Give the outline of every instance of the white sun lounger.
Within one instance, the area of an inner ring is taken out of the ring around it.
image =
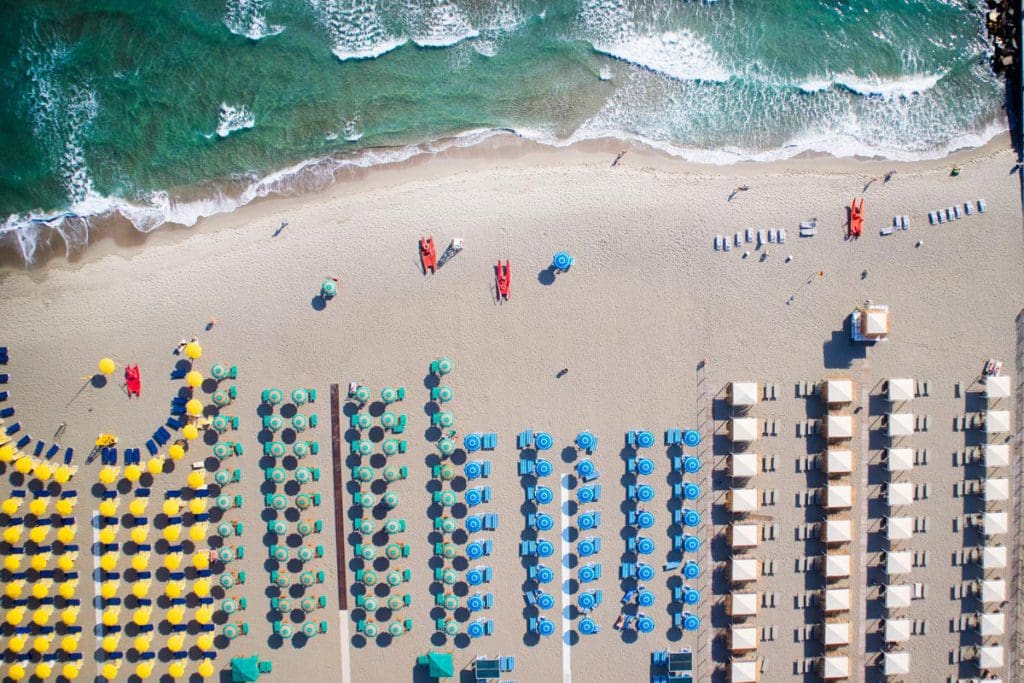
[[[972,215],[973,211],[973,208],[971,202],[965,202],[963,206],[965,214],[968,216]]]
[[[763,229],[759,229],[757,235],[757,242],[758,246],[763,246],[766,242],[766,231]]]
[[[754,234],[751,228],[746,228],[745,235],[745,241],[748,243],[752,243],[754,238]]]
[[[901,228],[906,231],[909,227],[909,217],[906,215],[902,215],[901,218]]]
[[[772,229],[768,229],[767,232],[767,240],[769,243],[773,243],[775,241],[775,237],[774,230]]]
[[[956,219],[960,219],[962,216],[961,210],[959,205],[956,205],[953,207],[954,211],[954,215]]]
[[[726,238],[723,241],[723,248],[726,252],[730,251],[731,247],[730,241]]]
[[[714,239],[714,247],[715,251],[720,251],[722,248],[722,241],[723,239],[721,235],[716,235]]]
[[[930,211],[928,215],[929,215],[929,221],[931,225],[935,225],[937,223],[937,219],[934,211]]]
[[[945,217],[944,213],[941,209],[936,212],[937,220],[938,218],[938,223],[941,224],[945,222]]]
[[[886,227],[881,229],[880,234],[883,236],[887,236],[893,234],[894,231],[894,227]]]
[[[985,213],[987,210],[987,205],[984,199],[978,199],[977,201],[978,211],[981,213]]]
[[[805,224],[801,224],[799,233],[801,237],[813,237],[816,233],[816,228]]]
[[[740,247],[743,243],[743,236],[741,232],[736,232],[734,238],[735,246]]]
[[[786,240],[786,230],[784,229],[779,229],[778,232],[778,240],[779,244],[784,244]]]
[[[952,207],[948,207],[946,210],[946,219],[951,222],[954,220],[954,216],[953,212]]]

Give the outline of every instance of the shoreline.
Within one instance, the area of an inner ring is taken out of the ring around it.
[[[643,171],[712,178],[755,178],[781,174],[863,175],[866,180],[896,169],[897,173],[929,173],[956,165],[968,165],[1013,147],[1009,129],[1001,131],[981,146],[960,148],[942,157],[900,162],[881,157],[840,157],[827,152],[803,151],[791,157],[769,160],[740,160],[729,165],[688,161],[646,142],[608,137],[582,140],[559,146],[537,142],[508,129],[495,129],[484,132],[484,138],[468,145],[457,144],[459,137],[443,138],[426,145],[447,141],[453,143],[438,151],[422,150],[401,160],[363,166],[352,165],[335,168],[330,179],[317,188],[292,194],[272,192],[252,199],[232,209],[200,218],[192,225],[168,222],[148,232],[137,229],[128,219],[116,213],[106,218],[103,225],[90,228],[87,243],[67,253],[66,243],[55,229],[51,230],[32,262],[27,263],[10,240],[0,246],[0,282],[9,271],[26,271],[44,277],[48,268],[73,269],[110,255],[134,256],[144,247],[187,240],[192,231],[211,231],[294,209],[305,202],[324,201],[343,193],[368,191],[475,171],[583,166],[609,166],[616,155],[626,151],[620,167],[639,168]],[[393,151],[407,148],[381,148]]]

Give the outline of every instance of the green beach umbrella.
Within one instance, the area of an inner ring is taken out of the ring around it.
[[[231,496],[224,494],[218,496],[215,500],[215,506],[224,511],[228,510],[232,507],[233,503]]]
[[[302,441],[297,441],[292,445],[293,452],[296,457],[301,458],[309,455],[310,451],[310,447],[308,442]]]
[[[359,555],[363,560],[371,561],[375,559],[377,555],[376,550],[372,545],[361,545]]]
[[[404,634],[405,630],[401,623],[396,621],[389,624],[388,629],[389,634],[393,637],[398,637]]]
[[[214,428],[217,432],[222,433],[228,430],[230,426],[230,422],[229,418],[223,415],[218,415],[214,417],[212,424]]]
[[[392,491],[387,491],[382,498],[382,501],[386,507],[391,508],[395,508],[399,503],[399,497],[397,493]]]
[[[283,510],[287,507],[288,503],[287,497],[282,494],[274,494],[271,498],[271,507],[277,511]]]
[[[454,620],[447,620],[444,625],[444,631],[447,635],[452,636],[458,635],[460,631],[460,627],[458,622]]]
[[[297,550],[297,555],[300,560],[304,562],[311,561],[315,555],[314,551],[311,547],[307,546],[300,546]]]
[[[284,443],[279,441],[275,441],[270,443],[269,450],[270,454],[274,457],[281,457],[285,455],[286,451],[286,447]]]
[[[438,424],[442,427],[446,428],[450,428],[454,423],[454,415],[449,411],[441,411],[437,416],[436,420]]]
[[[371,570],[366,570],[362,575],[362,583],[367,586],[372,586],[377,584],[378,578],[376,573]]]
[[[398,559],[402,557],[402,545],[393,543],[387,545],[385,549],[385,553],[388,559],[394,560]]]
[[[381,399],[383,403],[388,404],[395,402],[397,399],[397,390],[391,387],[386,387],[381,390]]]
[[[442,582],[446,585],[454,585],[458,580],[458,574],[455,570],[451,569],[447,569],[442,572]]]
[[[363,607],[365,611],[370,612],[375,612],[380,607],[377,600],[373,595],[369,595],[364,597],[363,603]]]
[[[373,443],[368,440],[358,440],[357,443],[357,451],[360,456],[366,456],[370,455],[373,451]]]
[[[312,479],[312,473],[310,469],[305,467],[301,467],[303,468],[298,468],[295,472],[295,480],[301,483],[309,483]]]
[[[219,470],[215,473],[214,478],[217,483],[222,486],[227,484],[231,481],[232,475],[231,471],[225,470]]]
[[[225,563],[231,561],[235,556],[235,552],[231,547],[223,546],[217,550],[217,554],[220,561]]]
[[[221,407],[228,405],[231,401],[230,397],[227,392],[222,390],[217,390],[212,396],[212,400],[215,405]]]
[[[301,598],[300,607],[305,613],[309,613],[313,612],[316,608],[316,603],[315,599],[309,596]]]
[[[309,508],[313,505],[313,501],[311,497],[307,494],[300,494],[295,497],[296,506],[300,509],[304,510]]]
[[[285,588],[290,584],[291,580],[290,575],[286,572],[278,572],[277,576],[276,583],[278,587]],[[303,582],[303,585],[312,585],[312,581],[308,584]],[[300,574],[300,580],[302,577]]]
[[[363,632],[367,637],[372,638],[376,637],[379,633],[379,627],[373,622],[367,622],[364,627]]]
[[[215,363],[211,368],[211,374],[215,379],[219,380],[223,379],[227,376],[229,371],[227,366],[221,363]]]
[[[301,585],[305,587],[309,587],[314,585],[316,580],[313,572],[305,571],[300,574],[299,580]]]
[[[390,465],[384,468],[383,474],[385,479],[389,482],[393,482],[401,478],[401,473],[400,468]]]
[[[441,493],[440,500],[442,507],[450,507],[454,506],[457,501],[457,496],[455,492],[450,490],[446,490]]]
[[[354,469],[353,478],[365,483],[373,480],[374,472],[372,468],[367,466],[360,466]]]
[[[308,424],[308,419],[304,414],[299,413],[291,418],[291,424],[294,429],[299,432],[303,431],[307,428]]]
[[[273,405],[281,403],[283,399],[283,393],[280,389],[273,388],[266,390],[265,394],[267,402]]]
[[[311,638],[317,635],[319,628],[314,622],[308,621],[303,623],[302,628],[302,632],[307,638]]]
[[[441,530],[445,533],[452,533],[457,530],[458,526],[456,520],[450,517],[441,517],[440,520],[440,526]]]
[[[365,535],[373,534],[375,529],[373,521],[367,518],[361,518],[356,520],[356,527],[359,532]]]
[[[283,468],[275,467],[268,470],[269,477],[272,482],[279,484],[286,482],[287,474]]]
[[[402,583],[403,579],[401,572],[397,570],[391,570],[386,576],[386,581],[390,586],[395,587]]]
[[[451,481],[455,477],[456,473],[455,469],[449,464],[443,464],[439,470],[439,474],[440,478],[444,481]]]
[[[275,546],[272,553],[274,559],[280,562],[287,562],[289,558],[290,554],[288,548],[284,546]]]
[[[376,498],[373,493],[366,492],[364,493],[360,493],[358,503],[360,507],[367,508],[371,508],[375,506],[376,502]]]
[[[367,403],[370,399],[372,394],[369,388],[361,385],[362,386],[357,387],[354,393],[354,397],[361,403]]]
[[[399,452],[399,442],[394,439],[386,439],[382,445],[382,449],[385,455],[389,456],[393,456]]]
[[[449,402],[453,399],[454,395],[453,389],[449,386],[446,385],[438,387],[437,393],[439,400],[443,403]]]
[[[451,543],[443,543],[441,546],[441,555],[446,559],[454,559],[458,554],[458,550],[457,546]]]
[[[239,629],[237,625],[230,623],[223,625],[222,634],[230,640],[236,639],[239,634]],[[232,681],[245,680],[256,680],[255,678],[251,679],[241,679],[233,678]]]
[[[286,598],[278,598],[278,611],[282,613],[287,613],[292,611],[293,607],[290,599]]]
[[[449,611],[453,611],[459,608],[460,601],[457,595],[450,593],[444,595],[443,600],[443,606]]]
[[[438,359],[437,364],[438,373],[443,376],[451,373],[454,368],[453,360],[447,357],[442,358]]]
[[[286,534],[288,530],[288,527],[286,522],[282,520],[271,520],[268,525],[271,532],[280,535]]]
[[[269,416],[265,422],[266,427],[272,431],[276,432],[282,429],[284,425],[283,418],[279,415],[275,414]]]
[[[222,611],[228,614],[232,614],[238,611],[239,606],[237,601],[231,598],[227,598],[222,601],[221,606]]]
[[[404,522],[397,519],[388,519],[385,524],[385,529],[388,534],[394,534],[399,533],[403,530],[403,526]]]
[[[453,454],[456,447],[455,442],[451,439],[444,437],[437,442],[438,451],[444,456],[449,456]]]
[[[373,423],[373,419],[371,415],[367,413],[358,413],[356,416],[356,425],[358,429],[363,430],[369,429]]]
[[[292,402],[296,405],[302,405],[308,401],[309,395],[305,389],[297,388],[292,391],[291,396]]]
[[[332,298],[337,295],[338,289],[337,284],[332,278],[325,278],[321,285],[321,292],[325,298]]]
[[[230,455],[231,449],[227,444],[222,442],[217,442],[213,447],[213,453],[218,459],[222,459]]]
[[[315,526],[312,521],[308,520],[300,520],[296,525],[298,533],[303,536],[307,536],[315,532]]]
[[[278,629],[278,633],[281,637],[286,639],[292,637],[294,634],[294,628],[291,624],[287,623],[281,623]]]
[[[381,426],[386,429],[390,429],[394,427],[397,423],[397,417],[395,413],[390,411],[385,411],[387,412],[382,413],[379,419]]]
[[[448,653],[430,652],[426,655],[419,658],[420,663],[426,666],[427,670],[427,675],[432,678],[454,677],[454,667],[452,655]],[[450,621],[445,624],[444,630],[448,635],[453,636],[458,634],[458,622]],[[454,633],[449,632],[448,626],[453,624],[455,628]]]
[[[229,522],[223,521],[218,524],[217,529],[218,534],[223,537],[230,537],[233,533],[233,525]]]

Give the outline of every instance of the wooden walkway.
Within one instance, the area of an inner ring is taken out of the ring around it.
[[[346,529],[345,508],[343,501],[346,500],[343,480],[344,464],[342,453],[341,429],[339,417],[340,411],[340,403],[339,386],[336,382],[330,385],[331,408],[331,439],[334,491],[333,503],[335,518],[336,551],[338,594],[340,610],[347,611],[347,579],[346,566],[347,550],[345,540]]]

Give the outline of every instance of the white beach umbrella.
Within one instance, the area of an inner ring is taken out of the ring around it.
[[[826,455],[826,470],[828,474],[844,474],[851,473],[853,468],[853,457],[852,452],[848,449],[841,449],[829,448]]]
[[[1006,410],[990,410],[985,412],[985,431],[989,434],[1002,434],[1010,431],[1010,412]]]
[[[1006,478],[991,478],[984,481],[984,490],[986,502],[994,502],[1005,501],[1009,499],[1009,480]]]
[[[730,469],[731,475],[735,478],[749,478],[757,475],[759,471],[759,457],[756,453],[748,452],[742,453],[734,453],[730,455]]]
[[[729,399],[731,405],[739,407],[755,406],[758,402],[758,384],[754,382],[731,382],[730,387]]]
[[[728,493],[729,508],[733,513],[742,512],[752,512],[757,510],[758,504],[758,490],[755,488],[733,488]]]
[[[887,585],[885,593],[885,605],[887,609],[891,609],[904,608],[909,606],[911,601],[911,587],[908,585]]]
[[[911,413],[889,413],[887,421],[887,435],[892,436],[900,437],[910,435],[914,433],[914,415]]]
[[[824,567],[825,576],[830,579],[845,577],[850,576],[851,564],[851,558],[849,554],[833,554],[831,553],[826,556]]]
[[[987,399],[994,400],[1009,397],[1011,388],[1009,375],[1000,375],[998,376],[990,376],[986,378],[985,385],[985,394]]]
[[[749,593],[731,592],[729,598],[730,615],[734,617],[753,616],[757,615],[758,601],[758,593],[754,592]]]
[[[978,649],[978,664],[981,669],[994,669],[1004,667],[1004,648],[1001,646],[983,646]]]
[[[850,611],[850,589],[829,589],[825,591],[824,611],[827,613],[846,612]]]
[[[758,525],[754,524],[734,524],[730,526],[731,543],[733,548],[741,548],[758,546]]]
[[[981,598],[983,603],[988,604],[1005,602],[1006,598],[1006,582],[1003,580],[983,580],[981,587]]]
[[[889,311],[888,306],[873,306],[864,311],[862,326],[863,335],[873,338],[883,337],[889,333]]]
[[[900,506],[909,505],[913,503],[913,485],[908,482],[897,482],[888,484],[888,493],[887,497],[889,508]]]
[[[911,629],[911,623],[909,619],[905,618],[897,619],[885,619],[885,629],[884,638],[887,643],[891,643],[904,642],[910,639]]]
[[[912,569],[912,554],[908,551],[890,551],[886,553],[886,569],[887,575],[891,577],[896,575],[909,574]]]
[[[887,529],[886,534],[889,539],[894,540],[904,540],[913,537],[913,518],[909,516],[893,516],[887,518]]]
[[[853,438],[853,418],[849,415],[834,415],[830,414],[827,418],[826,423],[826,435],[828,439],[833,441]]]
[[[753,650],[757,648],[757,641],[756,628],[750,627],[732,626],[730,637],[730,650],[734,652]]]
[[[828,485],[826,489],[826,498],[825,502],[828,509],[839,509],[850,508],[852,505],[852,487],[848,485]]]
[[[1005,635],[1005,614],[1001,613],[984,613],[980,615],[978,626],[981,637],[992,637]]]
[[[986,467],[992,468],[1008,466],[1009,462],[1009,448],[1008,444],[986,444],[984,454]]]
[[[890,402],[900,402],[914,399],[914,384],[912,379],[906,378],[888,378],[887,397]]]
[[[826,646],[833,646],[850,644],[850,630],[851,626],[849,622],[839,622],[837,623],[826,623],[824,626],[823,639]]]
[[[758,664],[755,660],[748,660],[744,661],[731,661],[730,680],[734,683],[756,683],[757,680]]]
[[[1005,569],[1007,565],[1008,552],[1006,546],[987,546],[982,549],[982,566],[984,570]]]
[[[850,542],[852,537],[852,526],[850,520],[828,520],[825,525],[825,542],[829,544]]]
[[[745,417],[731,419],[729,429],[732,441],[741,443],[754,441],[757,437],[758,433],[758,419],[754,417]]]
[[[983,518],[983,530],[984,534],[990,536],[1006,534],[1008,527],[1008,517],[1007,513],[999,512],[985,512]]]
[[[889,448],[886,453],[886,466],[889,471],[907,471],[913,469],[914,459],[913,450],[909,448]]]
[[[844,679],[849,677],[850,670],[849,665],[849,658],[845,656],[825,656],[822,669],[822,675],[824,679],[829,680]]]
[[[851,380],[847,379],[832,379],[826,381],[825,392],[826,402],[831,405],[839,405],[851,403],[853,399],[853,385]]]
[[[733,559],[731,562],[731,579],[733,583],[738,583],[754,581],[758,578],[758,561],[755,559]]]
[[[885,675],[890,676],[904,675],[909,674],[910,668],[910,654],[907,652],[892,652],[890,653],[885,653],[884,658],[883,668]]]

